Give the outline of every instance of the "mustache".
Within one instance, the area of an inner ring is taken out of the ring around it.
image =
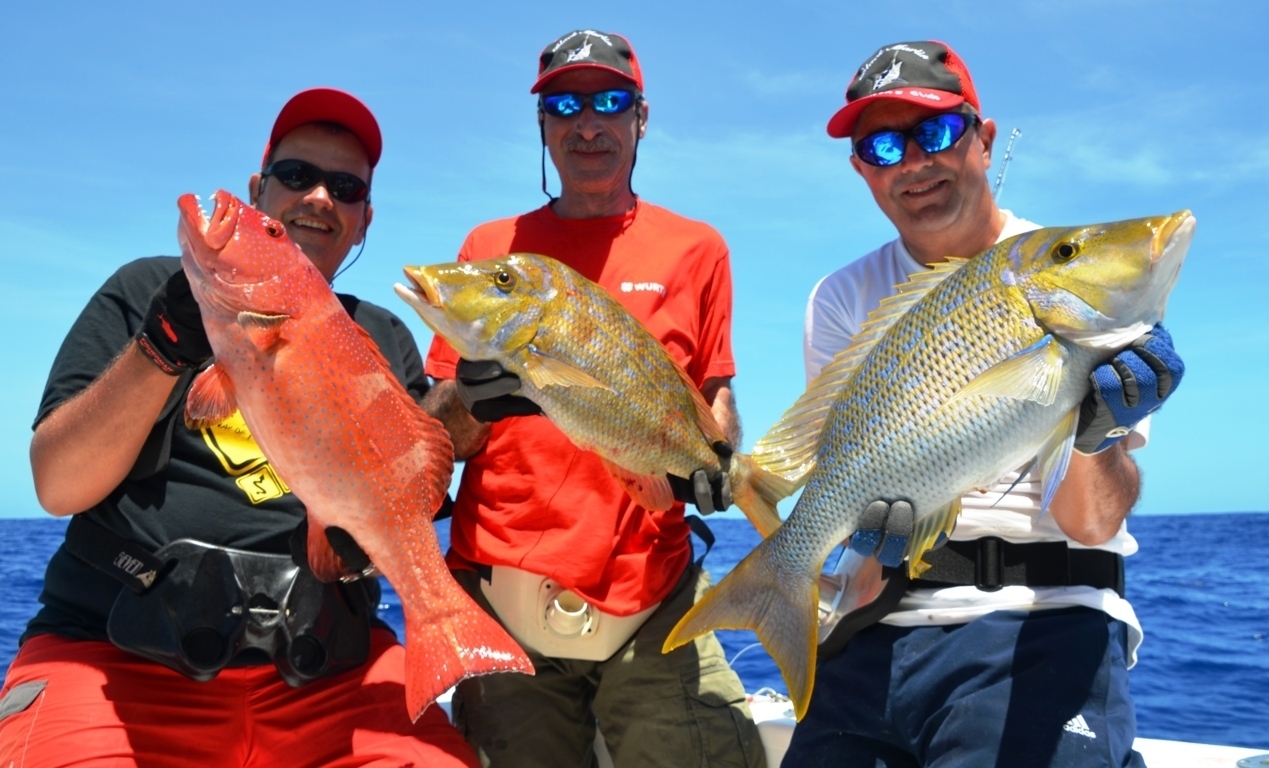
[[[616,151],[618,148],[615,142],[602,134],[590,140],[586,140],[579,137],[569,139],[565,143],[565,149],[571,151],[593,152],[610,151]]]

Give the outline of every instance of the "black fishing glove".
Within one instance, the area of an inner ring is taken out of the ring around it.
[[[1170,334],[1157,323],[1150,332],[1140,337],[1111,360],[1096,368],[1090,376],[1092,390],[1082,403],[1074,450],[1084,454],[1093,454],[1106,449],[1127,435],[1132,427],[1159,408],[1178,386],[1185,371],[1184,364],[1174,348]]]
[[[720,472],[711,480],[704,469],[697,469],[688,479],[672,475],[666,475],[675,499],[688,504],[694,504],[702,516],[726,510],[733,504],[729,477],[726,472]]]
[[[849,541],[850,548],[864,556],[874,556],[883,566],[896,567],[902,563],[904,551],[915,526],[914,511],[909,502],[901,500],[890,503],[880,500],[870,503],[861,517],[857,529]]]
[[[346,569],[345,573],[341,576],[341,581],[353,581],[376,574],[368,555],[344,529],[332,526],[325,529],[326,538],[332,549],[342,562]],[[303,517],[288,540],[293,562],[302,568],[309,568],[308,549],[308,526],[307,517]]]
[[[186,370],[198,368],[214,355],[204,328],[199,306],[193,296],[186,273],[181,269],[172,275],[154,291],[144,316],[141,327],[135,337],[140,349],[156,366],[169,375],[178,375]]]
[[[495,422],[511,416],[525,416],[542,414],[541,408],[529,398],[511,394],[520,390],[521,383],[518,376],[505,370],[495,361],[472,361],[460,359],[457,365],[455,382],[459,397],[465,407],[476,420],[483,422]]]

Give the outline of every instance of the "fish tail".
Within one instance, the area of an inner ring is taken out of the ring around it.
[[[810,566],[789,568],[780,564],[782,548],[774,547],[783,537],[776,536],[765,540],[685,614],[669,634],[663,646],[663,652],[667,652],[713,630],[746,628],[754,631],[780,669],[789,691],[797,718],[801,719],[807,710],[814,681],[818,636],[817,626],[819,590],[817,569]]]
[[[411,610],[412,601],[402,600],[406,627],[405,662],[406,702],[411,719],[416,721],[441,694],[466,677],[499,672],[518,672],[534,674],[533,665],[521,648],[494,618],[478,606],[447,572],[442,578],[423,586],[440,608],[431,611],[427,605],[422,611]]]
[[[764,538],[771,535],[782,523],[776,507],[779,501],[791,495],[797,488],[797,484],[759,466],[750,455],[736,454],[731,457],[729,471],[733,500]]]

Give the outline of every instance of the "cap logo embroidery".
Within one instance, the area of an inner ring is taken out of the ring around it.
[[[588,38],[585,43],[580,47],[568,53],[567,62],[568,63],[591,58],[591,50],[592,44]]]
[[[562,48],[570,41],[579,35],[581,35],[587,38],[593,37],[601,40],[611,48],[613,44],[607,35],[591,30],[580,30],[571,33],[557,41],[552,48],[552,53],[558,52]]]
[[[902,80],[900,76],[900,72],[903,62],[897,61],[897,52],[896,52],[889,67],[882,73],[874,77],[872,91],[876,92],[894,84],[907,84],[907,81]]]

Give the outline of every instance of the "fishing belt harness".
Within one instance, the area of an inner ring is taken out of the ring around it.
[[[1099,589],[1113,589],[1121,598],[1126,594],[1123,556],[1103,550],[1070,548],[1065,542],[1050,542],[1015,544],[996,537],[985,537],[968,541],[950,541],[925,553],[923,559],[932,566],[919,579],[908,579],[905,566],[883,569],[886,586],[875,600],[842,618],[819,645],[819,657],[825,659],[837,655],[859,631],[877,622],[893,611],[907,591],[914,588],[933,589],[958,586],[973,586],[990,593],[1014,585],[1035,587],[1087,586]]]
[[[82,515],[76,515],[68,526],[65,543],[68,552],[123,584],[111,609],[106,627],[109,640],[116,646],[169,667],[197,681],[212,680],[224,667],[273,662],[282,678],[293,687],[362,665],[369,656],[371,620],[374,608],[369,586],[361,581],[326,584],[295,563],[290,555],[260,553],[214,546],[188,539],[173,540],[154,553]]]

